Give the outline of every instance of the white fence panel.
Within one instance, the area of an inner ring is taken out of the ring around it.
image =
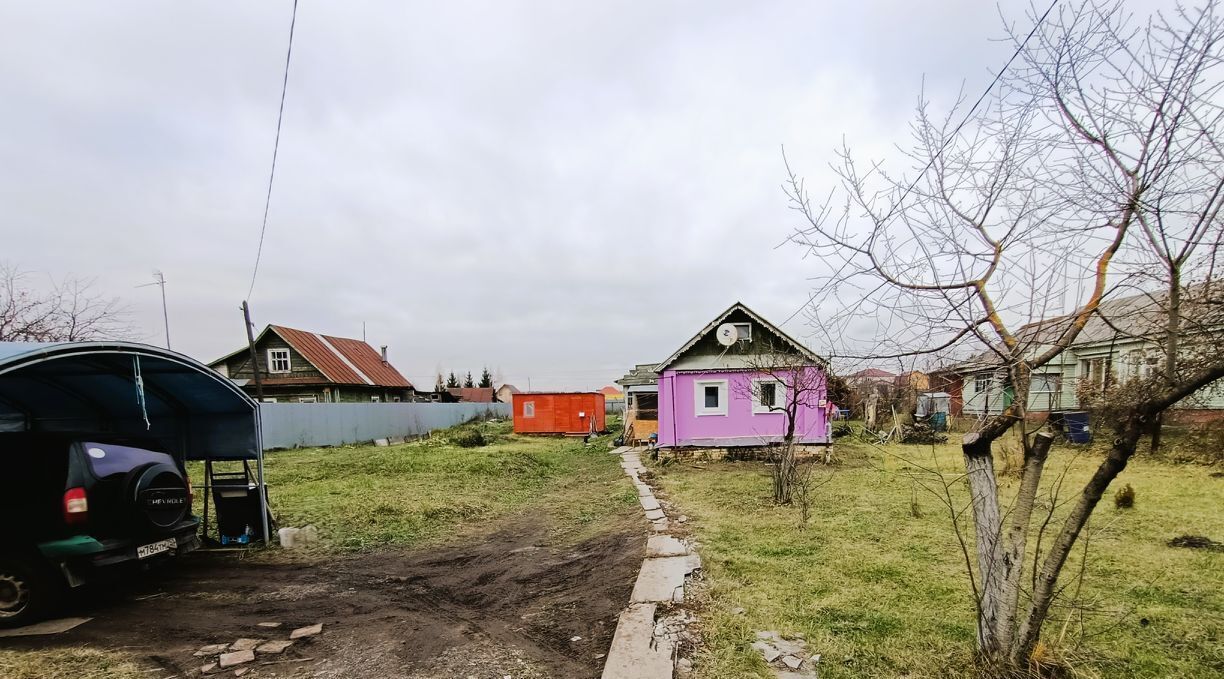
[[[260,403],[260,409],[264,449],[339,445],[370,442],[375,439],[395,437],[414,437],[464,422],[476,417],[510,417],[510,404],[490,403],[331,403],[306,404],[294,403]]]

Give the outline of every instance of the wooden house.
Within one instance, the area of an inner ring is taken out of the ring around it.
[[[803,445],[827,445],[832,437],[828,424],[827,362],[746,306],[737,302],[720,314],[653,370],[658,374],[658,443],[660,447],[723,448],[762,446],[782,441],[788,422],[787,405],[794,404],[796,442]]]
[[[327,335],[276,325],[268,325],[255,340],[256,362],[252,365],[249,348],[245,346],[211,363],[210,367],[233,381],[249,394],[256,395],[255,370],[259,370],[264,402],[278,403],[403,402],[415,400],[414,386],[389,363],[385,346],[380,353],[364,341]]]

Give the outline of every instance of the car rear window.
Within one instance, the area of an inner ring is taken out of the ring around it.
[[[174,464],[173,458],[168,454],[115,444],[91,442],[84,442],[84,446],[89,463],[95,475],[101,478],[114,474],[124,474],[137,467],[150,463],[163,463]]]

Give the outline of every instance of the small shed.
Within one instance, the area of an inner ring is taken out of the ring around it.
[[[605,431],[605,398],[602,393],[584,392],[531,392],[513,394],[513,421],[515,433],[530,434],[559,434],[584,436],[593,432]]]

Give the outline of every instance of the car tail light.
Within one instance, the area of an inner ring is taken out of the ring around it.
[[[77,525],[85,523],[88,518],[88,503],[86,493],[84,488],[77,487],[68,489],[64,494],[63,501],[63,515],[65,523],[72,525]]]

